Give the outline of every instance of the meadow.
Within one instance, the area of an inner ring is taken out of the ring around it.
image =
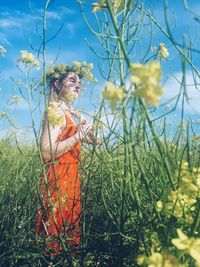
[[[43,252],[46,243],[44,239],[35,236],[35,223],[37,210],[40,200],[38,189],[40,178],[44,171],[40,145],[34,122],[33,109],[31,105],[32,91],[31,68],[37,67],[39,63],[34,56],[31,60],[23,55],[20,60],[24,65],[25,80],[24,85],[27,91],[34,135],[36,139],[35,144],[16,143],[14,137],[0,140],[0,175],[1,179],[0,212],[0,266],[48,266],[53,261],[53,266],[92,267],[127,267],[138,266],[161,267],[199,267],[200,259],[200,158],[199,120],[192,120],[185,107],[188,101],[186,67],[193,73],[193,86],[198,90],[198,79],[200,75],[197,67],[193,61],[194,48],[184,40],[182,44],[177,44],[173,38],[168,17],[168,2],[164,1],[166,30],[160,26],[153,14],[144,8],[142,1],[131,1],[102,0],[94,4],[77,1],[84,19],[91,33],[100,41],[103,53],[101,57],[93,47],[91,51],[105,63],[105,68],[99,70],[105,82],[105,86],[102,90],[102,102],[92,119],[101,144],[84,144],[81,152],[83,158],[79,165],[81,181],[81,201],[82,205],[81,222],[81,248],[79,254],[74,256],[69,249],[52,258]],[[181,79],[177,96],[160,104],[165,86],[160,84],[164,75],[163,66],[170,55],[169,47],[177,52],[181,67]],[[45,39],[46,13],[52,1],[46,1],[43,19],[43,76],[39,83],[41,87],[41,94],[46,105],[46,44]],[[168,45],[160,43],[157,48],[153,47],[154,26],[163,35]],[[89,23],[84,8],[92,8],[96,21],[95,27]],[[147,46],[141,44],[145,33],[149,37]],[[74,64],[76,68],[87,65],[76,61]],[[86,71],[87,78],[96,82],[93,76]],[[1,111],[0,118],[4,120],[7,115]],[[140,50],[140,58],[133,58]],[[173,117],[177,110],[180,117]],[[64,244],[68,245],[68,240],[63,239]]]

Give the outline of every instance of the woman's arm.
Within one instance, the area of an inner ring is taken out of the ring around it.
[[[42,155],[45,160],[51,160],[51,150],[54,157],[58,157],[62,155],[72,148],[78,141],[82,140],[85,134],[88,130],[90,126],[86,123],[83,125],[81,125],[82,129],[80,133],[80,131],[81,130],[77,129],[77,133],[70,137],[62,141],[57,142],[58,135],[62,132],[63,128],[66,126],[65,123],[61,125],[52,126],[50,122],[49,124],[50,132],[50,139],[49,141],[48,124],[48,120],[47,115],[45,112],[45,117],[43,127],[41,138],[41,145]]]
[[[60,134],[63,129],[63,125],[57,125],[53,127],[50,123],[49,125],[50,131],[50,139],[49,141],[48,125],[48,121],[47,119],[44,123],[43,131],[41,137],[41,145],[42,155],[45,160],[51,160],[51,150],[54,157],[58,157],[60,156],[72,148],[80,139],[78,133],[77,133],[70,137],[62,141],[57,142],[58,135]],[[51,142],[51,146],[50,144]]]

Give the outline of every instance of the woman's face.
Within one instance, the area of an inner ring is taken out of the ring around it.
[[[67,77],[64,78],[60,84],[60,95],[64,97],[68,96],[66,95],[71,95],[75,97],[73,98],[77,98],[79,96],[80,90],[80,80],[79,76],[75,73],[73,72],[69,72],[67,76]]]

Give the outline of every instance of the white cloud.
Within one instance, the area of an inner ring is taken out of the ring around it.
[[[11,44],[8,39],[6,35],[4,34],[0,34],[0,40],[1,44],[2,44],[6,45],[11,46]]]
[[[14,27],[18,27],[22,25],[19,23],[19,19],[9,18],[11,19],[0,19],[0,28],[5,28]]]
[[[3,29],[12,28],[14,27],[21,28],[25,29],[28,28],[28,23],[33,22],[37,20],[41,20],[41,17],[25,13],[17,10],[17,11],[8,12],[8,13],[5,18],[1,18],[0,21],[0,28]]]
[[[192,73],[193,72],[188,71],[186,74],[186,91],[188,96],[189,102],[190,103],[185,103],[185,110],[191,114],[195,114],[200,113],[200,104],[199,106],[200,100],[200,91],[197,90],[200,90],[199,83],[200,85],[200,79],[196,79],[196,84],[197,88],[196,89],[194,79]],[[180,91],[182,76],[182,72],[174,73],[175,79],[172,74],[171,76],[167,81],[164,86],[164,95],[161,100],[161,103],[163,103],[178,95]],[[181,108],[181,100],[179,100],[178,108]]]
[[[23,99],[22,98],[19,102],[15,103],[14,102],[13,100],[12,103],[6,107],[10,110],[28,110],[29,108],[29,106],[27,102]]]
[[[47,11],[47,18],[50,19],[60,20],[66,15],[71,15],[75,13],[76,13],[76,11],[72,9],[64,7],[65,6],[62,6],[58,8],[57,11]],[[38,10],[42,13],[43,13],[43,10],[42,9]]]
[[[72,15],[77,12],[76,11],[72,9],[62,6],[58,7],[56,11],[52,11],[48,10],[47,13],[47,19],[58,20],[64,19],[62,18],[67,15]],[[40,16],[43,15],[43,9],[39,8],[41,9],[36,9],[36,14],[37,12]]]
[[[76,13],[76,10],[72,9],[62,6],[60,7],[59,8],[59,12],[63,15],[61,16],[68,15],[72,15]]]
[[[6,129],[1,129],[0,132],[0,139],[6,138],[8,134],[8,130]]]
[[[66,23],[68,24],[64,24],[66,25],[64,26],[68,32],[68,38],[73,38],[74,37],[76,25],[71,23]]]

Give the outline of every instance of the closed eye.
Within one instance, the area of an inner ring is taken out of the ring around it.
[[[74,84],[75,83],[75,79],[74,78],[70,78],[70,82],[71,80]],[[78,82],[79,87],[80,86],[80,82]]]
[[[75,82],[75,79],[71,78],[70,77],[70,81]]]

